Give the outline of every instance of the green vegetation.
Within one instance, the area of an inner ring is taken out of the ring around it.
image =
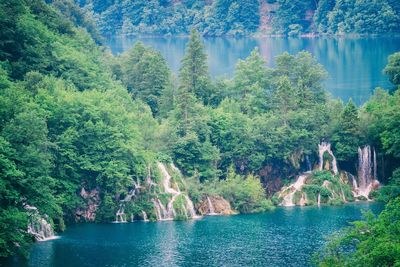
[[[140,43],[122,55],[115,57],[97,43],[101,41],[92,25],[72,2],[55,1],[49,5],[41,0],[0,1],[0,166],[0,257],[24,252],[33,239],[26,231],[29,220],[27,205],[34,206],[53,223],[57,231],[62,231],[68,224],[79,220],[76,210],[88,208],[88,191],[97,202],[96,222],[108,222],[113,220],[121,202],[132,187],[133,181],[143,184],[148,176],[160,185],[161,177],[155,165],[157,161],[174,162],[188,179],[184,180],[179,174],[173,174],[172,181],[191,196],[196,204],[206,195],[218,195],[227,199],[235,210],[246,213],[263,211],[273,208],[266,196],[264,180],[273,179],[278,185],[287,182],[285,178],[303,172],[306,156],[315,157],[316,144],[322,139],[331,140],[342,160],[350,162],[357,145],[370,144],[376,148],[380,160],[389,167],[381,176],[384,182],[387,177],[392,177],[392,185],[397,185],[397,172],[391,173],[399,164],[399,114],[400,92],[389,93],[380,89],[364,107],[357,108],[351,102],[347,105],[329,99],[322,85],[327,73],[309,53],[303,52],[293,55],[286,53],[276,57],[276,68],[268,68],[256,48],[246,59],[238,61],[233,79],[212,81],[209,77],[203,45],[199,32],[192,31],[178,80],[174,81],[164,59],[156,52]],[[254,1],[215,1],[213,7],[218,8],[217,16],[228,17],[233,21],[223,27],[209,28],[218,33],[253,31],[256,23],[252,17],[258,8]],[[170,196],[156,186],[138,195],[133,202],[126,205],[126,214],[141,217],[144,210],[153,221],[156,217],[152,200],[156,194],[164,205]],[[161,25],[159,18],[153,16],[146,5],[157,5],[156,1],[134,1],[129,12],[140,12],[139,28],[148,25]],[[112,2],[90,1],[94,8],[111,16]],[[396,60],[391,59],[386,71],[396,84]],[[181,209],[184,200],[180,197],[175,204],[180,220],[186,216]],[[195,9],[198,3],[188,1],[183,4],[186,9]],[[310,196],[317,189],[323,193],[320,182],[309,189]],[[165,1],[158,4],[168,9],[171,3]],[[272,176],[272,170],[280,176]]]
[[[286,34],[290,36],[296,36],[300,34],[312,32],[335,34],[366,34],[371,33],[380,34],[398,32],[400,21],[400,10],[398,1],[394,0],[304,0],[262,0],[258,1],[246,0],[183,1],[159,0],[152,1],[140,0],[128,2],[120,0],[113,1],[93,0],[75,0],[79,5],[94,12],[94,17],[101,32],[107,34],[154,34],[163,35],[188,34],[194,28],[204,35],[209,36],[232,35],[243,35],[257,32],[264,28],[272,28],[267,34]],[[263,19],[268,16],[272,19]]]
[[[391,82],[397,86],[400,86],[400,54],[399,52],[389,56],[388,61],[389,61],[388,64],[384,70],[384,72],[388,75]]]
[[[358,112],[357,108],[351,100],[350,100],[345,107],[341,113],[336,125],[334,127],[334,132],[332,136],[332,140],[335,145],[335,154],[338,160],[344,162],[354,162],[357,158],[357,149],[361,144],[362,140],[360,140],[360,127],[359,125],[360,121],[358,117]]]
[[[263,187],[258,177],[250,175],[243,177],[235,173],[232,167],[228,171],[227,176],[225,180],[215,180],[205,184],[202,189],[205,194],[219,195],[223,197],[231,203],[233,209],[242,213],[247,213],[262,212],[267,210],[271,210],[274,208],[271,201],[267,200]]]
[[[294,204],[299,204],[302,197],[304,201],[303,205],[318,205],[318,196],[320,199],[320,204],[339,205],[354,200],[352,193],[352,188],[348,181],[343,179],[338,175],[334,175],[329,171],[319,171],[315,170],[308,175],[303,186],[299,189],[295,191],[292,200]],[[283,197],[290,193],[292,189],[284,187],[281,191],[276,193],[273,198],[274,203],[278,205],[282,203]]]
[[[372,213],[364,214],[365,219],[362,221],[353,222],[351,226],[332,236],[330,241],[324,250],[314,258],[318,266],[382,266],[397,266],[400,262],[400,242],[399,238],[400,222],[400,198],[396,198],[387,204],[384,210],[376,219]]]

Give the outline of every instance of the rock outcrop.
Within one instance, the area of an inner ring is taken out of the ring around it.
[[[237,214],[237,212],[233,211],[229,202],[222,197],[220,196],[209,196],[207,197],[202,199],[202,200],[198,205],[197,209],[201,215],[228,215]]]
[[[97,208],[99,207],[100,203],[100,197],[99,190],[95,188],[88,192],[86,191],[84,187],[82,187],[80,193],[80,195],[84,200],[86,204],[84,207],[80,207],[76,210],[75,215],[75,219],[77,222],[80,221],[91,222],[95,221]]]
[[[43,241],[50,240],[56,238],[54,234],[53,227],[48,216],[46,215],[42,215],[36,207],[28,205],[25,205],[25,210],[27,210],[29,217],[29,222],[27,228],[27,232],[32,235],[35,239],[37,241]]]

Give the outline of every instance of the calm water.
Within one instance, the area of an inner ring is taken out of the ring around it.
[[[391,54],[400,50],[400,37],[357,38],[249,38],[205,38],[205,45],[208,56],[209,65],[212,76],[232,76],[237,60],[246,58],[255,47],[259,47],[262,56],[266,59],[269,66],[274,66],[274,57],[284,52],[295,53],[304,50],[311,52],[328,71],[330,76],[326,83],[326,88],[335,98],[339,97],[345,101],[351,97],[356,103],[361,104],[367,100],[375,88],[379,86],[388,89],[393,87],[382,72],[387,63],[387,57]],[[160,51],[166,59],[172,70],[176,73],[180,66],[180,61],[184,54],[187,37],[172,37],[168,38],[154,37],[133,38],[113,37],[107,40],[107,44],[111,47],[112,53],[117,54],[130,48],[138,40]]]
[[[325,236],[346,225],[351,221],[359,219],[361,215],[361,210],[369,208],[376,213],[382,209],[382,205],[375,203],[359,203],[336,207],[309,207],[279,208],[272,212],[260,214],[219,217],[206,217],[200,220],[190,221],[149,223],[140,222],[123,224],[83,224],[70,227],[59,239],[34,244],[28,266],[50,266],[54,267],[91,266],[99,267],[106,266],[307,266],[311,254],[323,246]],[[13,266],[24,266],[21,262],[16,262]]]

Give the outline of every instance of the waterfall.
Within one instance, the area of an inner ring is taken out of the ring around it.
[[[312,166],[311,162],[309,158],[309,155],[306,155],[305,158],[307,169],[307,171],[312,171]]]
[[[160,199],[157,199],[158,207],[160,208],[162,217],[161,215],[162,220],[164,220],[173,219],[168,217],[169,213],[166,208],[162,203]],[[171,202],[170,201],[167,205],[167,207],[168,207]]]
[[[37,241],[45,241],[53,238],[54,237],[54,233],[51,224],[47,222],[44,218],[38,218],[40,219],[35,219],[30,221],[27,232],[33,235]]]
[[[185,198],[187,203],[186,208],[190,215],[190,218],[198,218],[200,217],[196,214],[193,203],[189,197],[185,195]]]
[[[320,193],[318,194],[317,203],[318,207],[320,207],[321,200],[321,196]]]
[[[118,210],[116,214],[116,220],[113,222],[118,223],[125,223],[127,222],[126,217],[126,215],[124,211],[124,205],[125,204],[121,203]]]
[[[378,180],[377,169],[377,161],[376,152],[374,148],[373,153],[373,162],[374,178],[376,180]]]
[[[300,200],[299,203],[300,206],[305,206],[307,200],[305,195],[303,192]]]
[[[374,186],[378,185],[379,183],[377,179],[377,165],[376,154],[375,150],[371,154],[371,148],[368,144],[362,148],[360,146],[358,149],[358,187],[356,193],[358,193],[358,196],[363,196],[368,199],[370,193]]]
[[[357,192],[359,191],[357,181],[355,177],[350,173],[346,172],[343,173],[346,175],[350,185],[350,180],[351,178],[352,193],[353,197],[356,198],[357,198],[358,194]],[[355,199],[355,201],[357,201],[357,199]]]
[[[186,199],[186,204],[182,207],[186,215],[189,214],[189,218],[196,218],[200,217],[196,214],[193,203],[188,196],[182,193],[179,188],[177,184],[174,186],[178,189],[171,188],[171,176],[168,172],[164,164],[158,162],[157,165],[162,175],[162,183],[165,193],[171,194],[173,196],[169,200],[166,209],[162,204],[158,198],[157,201],[154,201],[156,209],[157,217],[158,220],[173,220],[176,216],[176,212],[174,208],[174,204],[178,196],[182,196]],[[177,171],[179,171],[172,163],[171,168]]]
[[[156,216],[158,221],[159,219],[159,221],[163,219],[163,217],[161,213],[161,209],[158,203],[159,203],[159,202],[153,199],[152,200],[152,201],[156,210]]]
[[[217,213],[215,211],[213,204],[208,196],[207,195],[207,199],[209,211],[208,215],[216,215]]]
[[[153,203],[156,210],[156,214],[157,220],[161,221],[172,220],[174,219],[175,215],[175,211],[173,207],[173,202],[175,201],[174,196],[168,203],[166,208],[158,198],[152,200]]]
[[[58,237],[54,235],[54,233],[52,225],[46,220],[48,216],[47,215],[41,216],[37,208],[33,206],[27,205],[23,207],[28,211],[29,215],[29,222],[27,228],[27,232],[32,235],[33,235],[36,241],[45,241],[53,239],[58,238]]]
[[[143,219],[144,222],[148,222],[149,220],[146,212],[144,211],[142,211],[142,215]]]
[[[127,217],[124,211],[125,207],[125,203],[130,202],[136,195],[142,187],[140,184],[139,180],[136,182],[133,178],[132,181],[132,188],[128,193],[123,200],[120,201],[119,209],[117,211],[115,216],[116,216],[114,223],[126,223],[127,221]],[[133,221],[133,214],[131,214],[131,221]]]
[[[338,171],[336,158],[333,153],[331,149],[331,145],[330,143],[322,142],[318,145],[319,151],[319,170],[323,170],[324,159],[323,158],[325,152],[327,152],[332,158],[332,163],[331,161],[332,166],[331,168],[333,172],[335,175],[338,174]]]
[[[295,203],[293,203],[293,199],[294,195],[297,191],[300,191],[306,180],[309,174],[310,173],[305,173],[301,175],[300,175],[296,181],[296,182],[291,185],[284,190],[282,191],[285,192],[289,190],[289,193],[283,197],[283,200],[281,204],[279,205],[284,206],[295,206]],[[281,192],[280,196],[282,194]]]
[[[137,181],[132,180],[133,188],[129,191],[127,195],[124,199],[124,200],[122,201],[127,202],[131,201],[134,196],[136,196],[137,191],[143,187],[141,186],[139,181],[135,182]]]

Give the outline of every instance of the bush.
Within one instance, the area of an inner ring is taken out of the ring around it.
[[[317,266],[363,266],[367,267],[378,266],[399,266],[400,262],[400,198],[397,198],[388,203],[384,210],[376,219],[371,212],[364,213],[364,221],[353,222],[351,226],[336,233],[331,237],[329,242],[323,251],[315,255],[314,260]]]
[[[271,201],[266,199],[265,193],[261,183],[258,177],[251,175],[244,177],[236,174],[233,170],[233,168],[230,168],[226,180],[220,182],[219,192],[221,196],[228,200],[232,205],[234,209],[242,213],[248,213],[261,212],[273,209],[274,207]]]

